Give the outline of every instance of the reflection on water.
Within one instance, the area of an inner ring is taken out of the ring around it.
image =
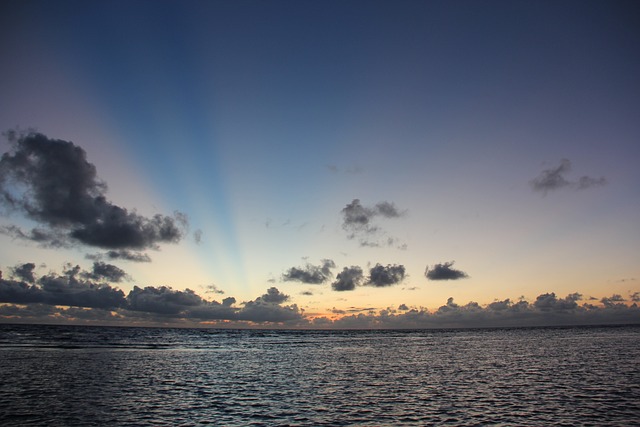
[[[222,426],[271,425],[466,425],[637,425],[640,415],[640,327],[499,329],[489,330],[403,331],[240,331],[0,325],[0,425],[218,425]]]

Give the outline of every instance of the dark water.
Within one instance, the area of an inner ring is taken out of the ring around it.
[[[640,326],[432,331],[237,331],[0,325],[0,425],[82,426],[87,425],[200,425],[233,426],[262,425],[336,426],[353,425],[442,425],[619,426],[640,425]]]

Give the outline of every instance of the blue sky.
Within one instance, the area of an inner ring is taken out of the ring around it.
[[[69,141],[82,148],[109,190],[104,193],[110,203],[142,216],[185,214],[189,220],[178,241],[135,249],[153,260],[145,263],[103,258],[107,248],[71,237],[64,248],[51,249],[17,235],[10,226],[52,228],[72,236],[75,225],[52,226],[22,209],[3,209],[0,255],[4,280],[20,281],[18,266],[33,262],[35,275],[62,274],[66,262],[90,272],[97,255],[128,274],[127,278],[109,285],[128,293],[135,287],[171,287],[168,297],[189,288],[205,299],[236,298],[235,322],[248,305],[272,286],[290,297],[278,307],[297,307],[306,319],[362,313],[376,317],[381,310],[402,306],[434,312],[452,296],[459,304],[525,299],[533,304],[538,296],[555,293],[558,299],[580,292],[579,308],[618,294],[619,303],[633,304],[638,297],[640,233],[640,139],[640,53],[640,7],[628,1],[405,1],[246,1],[126,2],[22,1],[3,4],[0,45],[3,58],[0,129],[35,129],[50,139]],[[404,267],[403,279],[388,286],[371,286],[370,270],[377,264]],[[349,292],[331,290],[343,268],[361,267],[362,283]],[[320,285],[285,279],[293,271],[318,271],[324,259],[334,264]],[[451,280],[428,279],[424,270],[437,267],[466,274]],[[112,317],[132,320],[132,301],[112,307]],[[366,222],[349,222],[346,211],[363,214]],[[4,139],[2,153],[17,149]],[[211,284],[225,294],[206,293]],[[99,279],[86,273],[84,285]],[[5,307],[18,302],[6,296]],[[37,279],[27,286],[43,288]]]

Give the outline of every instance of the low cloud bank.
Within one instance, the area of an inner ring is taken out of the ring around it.
[[[616,294],[596,300],[589,298],[585,303],[581,294],[573,293],[561,298],[554,293],[542,293],[533,302],[505,299],[482,305],[475,302],[459,305],[451,298],[443,305],[434,310],[405,304],[384,309],[369,307],[331,310],[331,317],[309,317],[295,304],[290,304],[290,297],[273,286],[254,300],[238,303],[234,297],[226,297],[219,302],[206,300],[192,290],[176,290],[166,286],[136,286],[127,294],[110,283],[125,277],[126,273],[113,265],[96,262],[90,271],[84,271],[78,266],[66,265],[62,273],[36,274],[36,264],[26,263],[8,269],[8,278],[4,278],[0,271],[0,322],[112,324],[130,325],[135,324],[156,325],[285,328],[382,329],[493,327],[615,324],[640,324],[639,292],[632,292],[626,297]],[[360,267],[345,267],[332,285],[334,289],[368,285]],[[403,279],[403,266],[377,266],[371,269],[380,284],[371,286],[387,286]]]
[[[635,302],[629,306],[621,295],[602,298],[599,305],[577,303],[583,298],[578,292],[560,299],[553,293],[540,294],[533,303],[522,300],[515,302],[509,299],[499,300],[484,306],[471,302],[460,306],[451,298],[443,305],[434,311],[430,311],[423,307],[412,307],[402,303],[397,309],[389,308],[373,313],[362,313],[343,316],[337,319],[317,318],[311,323],[319,326],[341,329],[405,329],[505,327],[584,325],[625,324],[640,324],[640,308]]]
[[[127,294],[108,282],[117,282],[127,275],[124,271],[113,265],[95,262],[92,271],[84,271],[78,266],[67,266],[62,274],[49,273],[36,278],[34,272],[35,264],[27,263],[12,268],[10,279],[3,279],[0,271],[0,303],[9,304],[0,306],[0,318],[20,320],[24,319],[57,320],[89,320],[94,312],[96,321],[119,321],[125,323],[129,320],[164,323],[188,320],[192,322],[221,321],[238,321],[258,323],[280,323],[297,322],[303,319],[303,312],[295,305],[282,305],[290,299],[273,286],[266,293],[253,300],[238,304],[232,296],[219,301],[207,301],[190,289],[182,291],[165,286],[136,286]],[[83,315],[79,318],[75,315],[79,313]]]

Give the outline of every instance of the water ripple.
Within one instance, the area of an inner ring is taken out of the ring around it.
[[[448,425],[463,426],[496,425],[636,426],[640,415],[640,328],[560,328],[441,331],[307,331],[219,331],[166,329],[54,327],[1,325],[0,330],[0,425],[103,425],[342,426]]]

